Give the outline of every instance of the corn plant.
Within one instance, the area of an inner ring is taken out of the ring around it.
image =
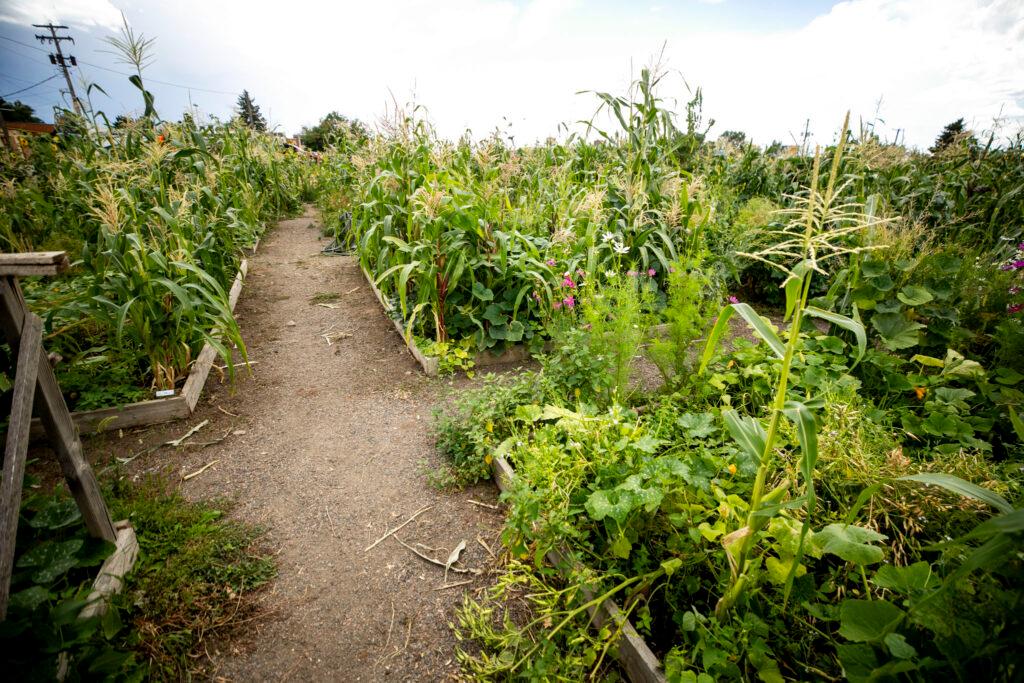
[[[848,181],[840,182],[840,169],[848,131],[848,115],[832,157],[831,168],[824,187],[819,186],[821,151],[816,149],[810,185],[805,195],[793,198],[795,206],[786,212],[790,220],[780,229],[771,232],[776,242],[758,253],[743,254],[785,273],[786,317],[789,322],[787,341],[783,342],[769,324],[747,304],[733,303],[724,308],[709,336],[701,363],[701,373],[705,370],[733,312],[739,314],[781,361],[766,431],[759,420],[727,409],[722,412],[727,429],[737,444],[759,461],[744,525],[722,539],[731,569],[729,586],[715,609],[720,618],[727,614],[748,589],[752,580],[750,556],[757,542],[757,534],[785,507],[783,500],[792,483],[785,479],[767,491],[769,477],[777,471],[775,451],[783,417],[794,422],[801,450],[800,470],[804,485],[804,522],[796,555],[789,569],[786,588],[787,597],[801,559],[805,540],[815,510],[814,471],[817,458],[817,426],[812,408],[818,404],[811,397],[801,402],[788,397],[789,375],[801,340],[800,329],[805,317],[820,318],[854,334],[857,346],[855,365],[866,352],[866,333],[859,319],[848,317],[808,305],[808,296],[814,273],[823,274],[826,261],[858,252],[863,248],[851,245],[853,235],[879,222],[864,215],[857,206],[841,201]]]

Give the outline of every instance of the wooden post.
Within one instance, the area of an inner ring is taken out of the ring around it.
[[[111,576],[96,585],[97,596],[121,587],[120,578],[134,561],[137,545],[130,527],[119,536],[112,521],[93,471],[84,456],[78,433],[67,407],[42,342],[42,320],[28,310],[17,277],[24,275],[55,275],[68,267],[68,259],[63,251],[13,254],[0,254],[0,326],[17,361],[12,404],[3,467],[3,480],[0,484],[0,620],[6,618],[28,444],[33,408],[40,418],[60,463],[67,483],[91,535],[118,544],[115,560],[104,564]]]
[[[39,344],[35,352],[39,358],[35,407],[59,461],[70,491],[75,498],[91,535],[116,543],[116,533],[93,472],[83,455],[81,443],[44,348]],[[6,275],[0,282],[0,324],[12,349],[18,348],[26,315],[25,303],[15,276],[8,275],[5,262],[9,256],[25,256],[27,255],[0,255],[0,275]],[[15,268],[20,269],[25,264],[18,264]]]
[[[5,619],[8,602],[11,576],[13,565],[31,418],[36,385],[39,356],[35,349],[41,348],[42,334],[42,320],[30,312],[26,317],[21,336],[21,347],[18,352],[12,404],[8,429],[3,468],[3,478],[0,496],[0,577],[0,620]]]

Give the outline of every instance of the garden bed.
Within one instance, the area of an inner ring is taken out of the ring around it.
[[[180,392],[175,396],[153,399],[119,406],[72,412],[71,416],[80,434],[87,434],[160,423],[188,417],[193,413],[200,398],[217,353],[211,344],[205,343],[194,363]],[[248,260],[243,257],[229,294],[229,307],[233,312],[239,298],[248,267]],[[38,418],[33,418],[31,437],[37,439],[44,437],[42,425]],[[253,255],[259,243],[258,238],[252,249]]]
[[[437,377],[439,373],[439,359],[434,356],[428,356],[421,351],[413,339],[407,337],[400,321],[393,316],[394,305],[387,301],[374,283],[372,278],[364,268],[360,268],[372,291],[402,339],[410,353],[421,367],[425,375],[429,377]],[[487,351],[476,354],[473,358],[474,367],[478,368],[522,362],[530,358],[531,354],[525,345],[517,344],[498,354],[493,354]]]
[[[630,681],[634,683],[665,683],[666,678],[660,661],[629,621],[622,616],[622,612],[615,600],[609,599],[589,611],[593,621],[593,626],[599,629],[606,624],[617,625],[621,623],[621,629],[615,649],[618,659]],[[514,470],[503,455],[495,455],[490,463],[494,481],[502,493],[510,489],[515,475]],[[560,549],[554,549],[547,554],[547,560],[561,572],[567,567],[568,555]],[[594,599],[593,592],[583,588],[582,592],[586,600]]]

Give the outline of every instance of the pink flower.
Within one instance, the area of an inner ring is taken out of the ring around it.
[[[627,276],[631,277],[635,277],[639,274],[635,271],[631,270],[627,272]]]
[[[654,277],[656,274],[656,270],[652,268],[648,269],[647,274],[650,277]]]
[[[1007,305],[1007,312],[1010,314],[1015,314],[1021,311],[1024,307],[1024,303],[1015,303]]]
[[[581,269],[577,269],[576,274],[579,278],[583,278],[585,276],[585,272]]]
[[[727,300],[732,304],[738,304],[739,302],[738,298],[734,296],[730,295]]]
[[[534,300],[540,302],[541,298],[538,292],[534,291],[535,292],[532,292],[531,296]]]
[[[558,301],[554,301],[553,306],[554,310],[560,310],[562,306],[562,302]]]
[[[572,289],[576,289],[576,285],[573,280],[569,276],[565,276],[562,282],[562,286]]]
[[[670,266],[669,268],[669,272],[673,274],[676,272],[674,268],[675,267]]]
[[[553,259],[548,258],[546,262],[547,265],[552,267],[556,265],[556,261]]]
[[[570,309],[574,307],[575,303],[574,297],[571,295],[562,300],[565,307]]]
[[[1011,287],[1010,287],[1008,291],[1008,293],[1012,295],[1015,295],[1019,294],[1022,290],[1023,289],[1019,286],[1015,285]]]

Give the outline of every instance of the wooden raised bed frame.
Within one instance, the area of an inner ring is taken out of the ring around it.
[[[395,307],[385,299],[368,272],[360,264],[360,269],[371,289],[409,351],[428,377],[436,377],[439,373],[439,358],[425,355],[416,345],[414,339],[407,339],[402,324],[391,315]],[[529,359],[532,355],[524,345],[516,345],[497,355],[486,351],[475,355],[473,359],[474,364],[477,368],[521,362]]]
[[[207,342],[195,360],[180,393],[171,397],[153,399],[124,405],[92,410],[71,412],[71,417],[80,434],[91,434],[113,430],[160,423],[188,417],[193,413],[202,394],[207,379],[217,355],[216,350]],[[229,307],[233,313],[239,298],[248,268],[248,259],[243,257],[229,294]],[[41,422],[37,418],[32,420],[32,436],[35,440],[43,435]],[[258,239],[252,250],[253,254],[260,243]]]
[[[617,657],[631,683],[665,683],[666,679],[660,661],[625,616],[615,601],[609,598],[599,605],[588,610],[597,629],[608,623],[614,627],[621,623],[621,629],[615,648]],[[498,487],[503,493],[510,489],[516,473],[503,455],[493,457],[491,465],[493,479]],[[562,549],[556,549],[549,552],[546,557],[550,563],[561,571],[566,567],[568,556]],[[591,601],[595,596],[591,590],[584,588],[582,591],[585,598]]]

